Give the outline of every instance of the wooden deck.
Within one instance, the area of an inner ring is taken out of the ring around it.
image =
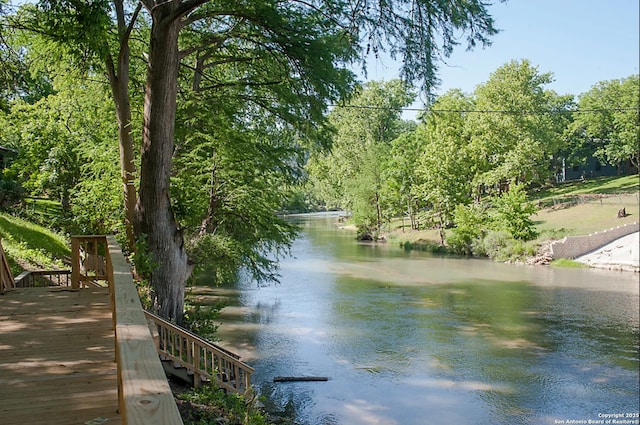
[[[92,424],[121,424],[121,419],[118,413],[118,389],[114,334],[108,288],[88,288],[77,290],[61,287],[46,287],[42,288],[16,288],[0,296],[0,424]]]

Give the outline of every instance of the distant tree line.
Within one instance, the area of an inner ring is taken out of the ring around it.
[[[526,241],[536,237],[529,217],[535,210],[526,202],[525,191],[554,183],[561,167],[582,164],[589,157],[595,156],[601,163],[637,173],[640,152],[639,97],[640,89],[638,75],[596,83],[591,90],[578,96],[560,95],[544,87],[554,79],[551,73],[542,73],[527,60],[509,62],[499,68],[470,95],[454,89],[436,98],[420,116],[418,124],[401,120],[401,109],[412,102],[414,97],[409,87],[398,81],[368,83],[348,102],[332,110],[328,117],[336,130],[330,150],[313,154],[307,165],[310,191],[325,207],[350,211],[361,236],[376,238],[383,224],[396,217],[406,217],[413,228],[439,228],[444,245],[444,229],[452,228],[449,244],[458,253],[486,253],[488,248],[474,243],[480,234],[500,232],[513,239]]]

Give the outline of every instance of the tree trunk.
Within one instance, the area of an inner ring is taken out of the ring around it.
[[[382,223],[382,214],[381,207],[380,194],[376,191],[375,198],[376,208],[377,220],[376,224],[377,228],[376,227],[376,232],[378,235],[381,231]]]
[[[181,323],[183,316],[184,294],[184,284],[191,271],[184,247],[182,232],[178,229],[176,220],[171,206],[169,188],[173,154],[178,70],[179,65],[178,38],[180,27],[180,20],[170,17],[178,2],[165,2],[151,9],[152,23],[144,109],[143,134],[141,156],[139,197],[136,209],[136,235],[145,237],[149,254],[153,265],[150,280],[154,305],[160,316]]]
[[[123,185],[125,218],[125,226],[128,248],[132,252],[135,248],[135,238],[133,226],[134,220],[134,214],[137,197],[135,185],[135,169],[133,149],[133,139],[131,133],[131,112],[128,88],[128,64],[117,63],[120,70],[117,75],[109,73],[109,78],[115,105],[118,125],[118,132],[121,172]]]
[[[137,198],[135,183],[135,170],[133,144],[133,138],[131,132],[131,111],[129,89],[129,63],[130,59],[129,32],[126,24],[123,0],[116,0],[115,3],[118,26],[120,49],[115,65],[111,56],[106,57],[107,75],[110,85],[114,101],[118,126],[118,132],[121,172],[123,185],[125,218],[125,227],[128,249],[131,251],[135,250],[134,215]],[[130,25],[136,20],[139,7],[132,17]]]

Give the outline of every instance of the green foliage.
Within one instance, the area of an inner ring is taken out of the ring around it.
[[[487,231],[488,213],[482,205],[478,204],[474,204],[467,206],[461,204],[455,207],[454,218],[456,226],[447,233],[446,241],[449,248],[453,253],[464,255],[470,255],[474,254],[474,244],[483,238]],[[484,253],[476,250],[476,254],[483,255]]]
[[[287,251],[296,234],[296,227],[274,213],[288,204],[294,188],[300,182],[302,149],[299,130],[278,115],[263,111],[260,115],[244,102],[230,100],[223,102],[213,93],[185,96],[184,102],[179,110],[180,124],[177,129],[177,147],[174,162],[175,173],[171,183],[174,210],[178,219],[186,229],[187,247],[192,261],[200,267],[207,267],[215,283],[227,282],[235,279],[240,268],[244,267],[259,281],[275,279],[277,275],[277,256]],[[253,124],[249,126],[235,124],[229,116],[244,116]]]
[[[532,245],[524,242],[534,239],[537,235],[535,224],[529,217],[536,212],[534,206],[526,201],[526,193],[522,185],[512,185],[510,191],[504,193],[499,197],[492,198],[493,203],[490,207],[486,208],[478,204],[473,204],[469,206],[461,205],[456,206],[454,221],[457,225],[448,232],[446,240],[450,250],[455,253],[465,255],[487,256],[502,261],[511,260],[531,254],[535,251]]]
[[[141,235],[136,241],[136,250],[129,255],[129,259],[140,278],[146,279],[150,275],[156,266],[149,251],[146,239],[146,235]]]
[[[32,38],[29,45],[36,47],[44,57],[40,59],[43,67],[46,60],[49,64],[69,62],[73,68],[84,70],[98,67],[108,51],[108,41],[114,42],[109,13],[111,6],[109,0],[82,1],[68,0],[43,0],[25,4],[10,19],[10,23],[25,29],[31,30],[33,34],[41,34],[47,36]]]
[[[218,284],[235,281],[243,262],[242,253],[242,248],[239,243],[230,237],[218,234],[210,234],[205,234],[193,239],[189,247],[189,255],[198,267],[207,270],[208,276],[213,284]]]
[[[508,232],[503,230],[490,230],[483,239],[478,239],[474,242],[472,251],[475,256],[485,256],[493,259],[497,261],[510,262],[521,261],[536,254],[537,248],[534,243],[524,241],[516,239]]]
[[[391,147],[382,176],[383,184],[380,192],[385,202],[383,209],[383,214],[386,219],[403,215],[409,215],[413,224],[420,204],[415,196],[411,192],[411,188],[416,183],[415,168],[420,149],[419,140],[412,128],[406,130],[391,142]]]
[[[18,152],[9,169],[5,174],[18,181],[32,194],[50,195],[63,202],[68,211],[69,204],[69,193],[71,189],[78,181],[78,170],[79,164],[73,148],[74,144],[70,143],[69,131],[65,124],[67,117],[64,106],[60,103],[61,99],[53,97],[39,100],[35,105],[22,104],[14,106],[8,118],[12,128],[0,130],[5,132],[4,138],[17,148]]]
[[[501,261],[505,261],[508,256],[509,248],[514,241],[513,237],[507,231],[501,230],[489,230],[483,237],[475,239],[472,243],[472,254],[478,256],[484,256]]]
[[[217,322],[220,316],[220,310],[225,306],[221,303],[213,306],[206,306],[197,304],[191,305],[189,303],[185,303],[185,312],[183,320],[183,326],[199,336],[212,341],[218,340],[216,333],[219,326]]]
[[[81,234],[124,234],[124,215],[121,177],[117,161],[118,155],[117,145],[113,141],[95,138],[91,139],[77,147],[77,151],[82,163],[80,169],[82,178],[74,187],[72,191],[72,221],[70,227],[74,232]]]
[[[23,198],[24,194],[24,190],[21,185],[17,182],[10,180],[0,179],[0,209],[7,209],[11,207],[15,207],[15,205],[20,203]]]
[[[561,259],[556,259],[551,262],[551,266],[557,267],[568,268],[587,268],[591,267],[587,264],[572,260],[563,258],[559,258]]]
[[[263,414],[253,404],[253,400],[248,400],[240,395],[232,394],[227,394],[222,390],[207,385],[178,395],[178,399],[191,404],[191,409],[181,409],[189,411],[183,417],[184,425],[204,425],[218,422],[219,417],[224,417],[232,425],[265,425],[268,423]]]
[[[501,196],[493,198],[493,227],[506,230],[514,239],[526,241],[534,239],[537,237],[534,223],[530,217],[536,212],[535,206],[527,201],[527,195],[523,186],[518,184],[512,184],[508,192],[503,193]]]
[[[13,104],[10,112],[6,117],[9,126],[0,128],[0,137],[17,152],[10,166],[4,173],[6,178],[21,184],[30,195],[49,198],[59,201],[62,207],[62,217],[58,217],[48,223],[71,233],[94,234],[119,233],[122,227],[122,207],[121,178],[119,173],[117,145],[113,143],[116,128],[112,120],[114,113],[104,90],[94,84],[75,85],[66,81],[60,81],[57,94],[43,98],[31,105],[20,102]]]
[[[128,255],[128,259],[136,273],[136,280],[135,278],[136,288],[142,305],[144,309],[151,311],[153,310],[153,295],[151,287],[149,283],[149,277],[156,266],[149,252],[146,240],[146,235],[141,235],[136,241],[136,249]]]
[[[558,128],[558,120],[554,117],[562,111],[559,107],[567,107],[554,92],[544,90],[544,86],[553,80],[551,73],[539,73],[537,67],[532,66],[528,60],[511,62],[497,69],[486,83],[477,88],[475,94],[475,105],[478,110],[491,112],[472,114],[466,123],[471,133],[471,150],[475,172],[474,183],[477,189],[494,186],[511,181],[522,182],[526,184],[546,182],[550,176],[549,158],[562,147],[562,128]],[[555,111],[555,115],[542,113],[539,111]]]
[[[473,100],[458,90],[452,90],[441,96],[433,106],[434,111],[443,110],[452,112],[433,112],[422,116],[423,124],[416,130],[416,135],[421,141],[422,147],[415,171],[416,182],[411,189],[414,196],[422,200],[436,214],[438,226],[444,228],[452,225],[455,206],[462,204],[469,204],[471,200],[471,181],[473,177],[473,168],[468,147],[469,139],[465,124],[469,114],[464,111],[473,110]]]
[[[440,244],[429,241],[415,241],[413,242],[408,241],[400,243],[400,247],[406,251],[418,251],[427,252],[433,254],[446,254],[450,252],[447,248]]]
[[[331,153],[315,152],[309,162],[307,169],[315,186],[317,196],[321,197],[328,205],[334,205],[352,212],[352,219],[362,234],[378,234],[382,225],[384,210],[393,210],[393,205],[398,205],[399,199],[383,199],[383,193],[392,194],[390,190],[384,190],[385,170],[389,169],[389,160],[391,149],[391,141],[395,139],[405,127],[400,118],[400,109],[410,103],[415,96],[408,87],[399,80],[385,82],[371,82],[366,85],[343,107],[336,107],[329,116],[329,120],[336,130],[332,142]]]
[[[623,79],[598,82],[589,91],[581,95],[579,101],[580,109],[595,111],[591,113],[575,113],[573,122],[569,130],[579,143],[588,147],[600,161],[616,166],[628,160],[637,168],[640,160],[640,147],[638,143],[640,136],[640,81],[640,76],[636,74]]]

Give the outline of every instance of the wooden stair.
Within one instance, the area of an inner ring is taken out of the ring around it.
[[[166,374],[180,379],[196,387],[206,383],[218,386],[226,391],[242,394],[251,389],[250,377],[254,370],[248,365],[242,362],[238,355],[229,351],[149,312],[145,311],[145,315],[161,361]]]

